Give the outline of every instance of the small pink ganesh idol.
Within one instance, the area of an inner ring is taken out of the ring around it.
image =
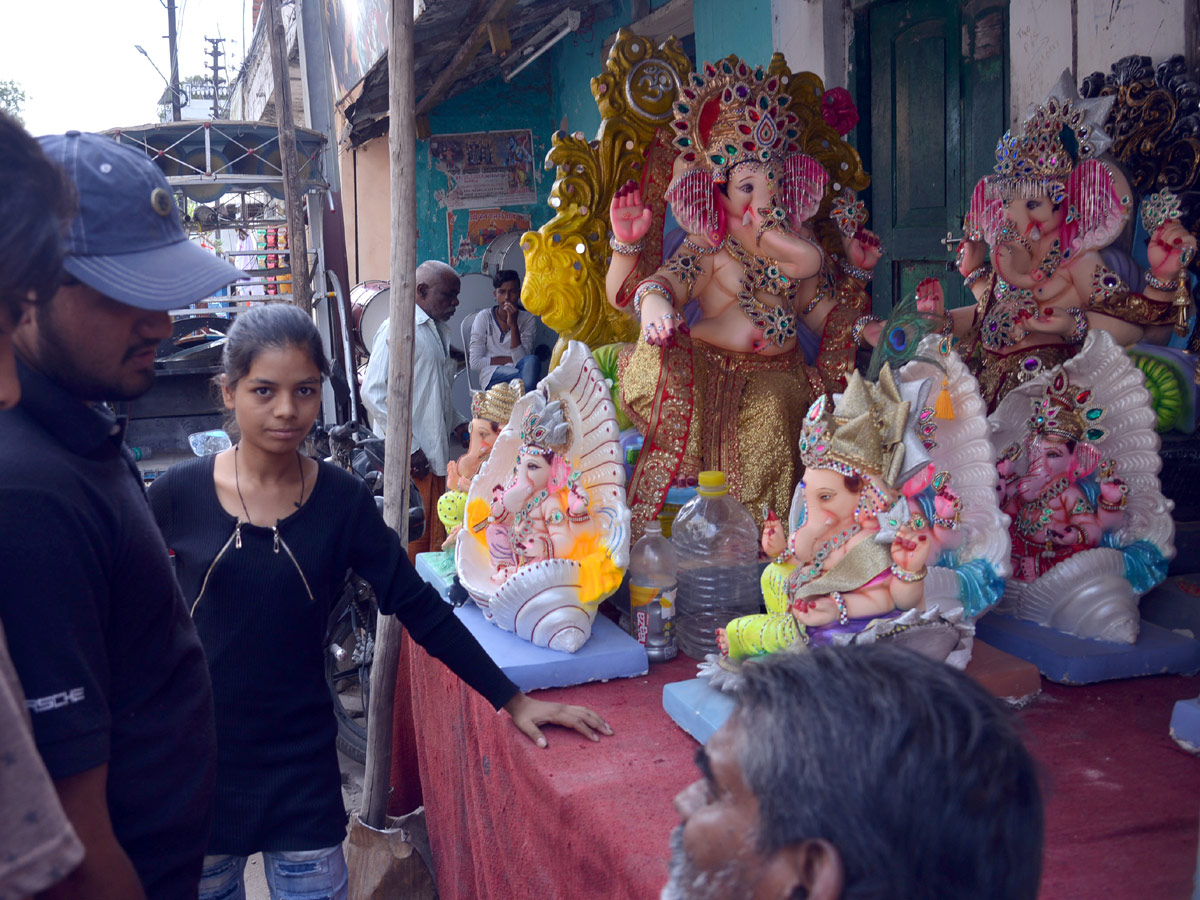
[[[1115,475],[1112,461],[1103,461],[1095,444],[1106,434],[1100,425],[1104,410],[1088,404],[1093,396],[1091,390],[1075,388],[1062,370],[1053,377],[1041,399],[1035,402],[1024,447],[1012,446],[999,462],[1001,507],[1011,518],[1013,578],[1026,582],[1035,580],[1060,562],[1084,550],[1099,546],[1104,535],[1121,526],[1128,487]],[[1029,463],[1024,474],[1018,474],[1013,464],[1015,457],[1023,453]],[[1086,481],[1096,473],[1090,485]]]
[[[1155,415],[1143,378],[1121,346],[1102,330],[1089,334],[1081,352],[1064,364],[1031,380],[1008,394],[989,419],[996,447],[1003,448],[997,460],[999,503],[1010,518],[1012,575],[997,609],[1079,637],[1133,644],[1140,630],[1139,597],[1163,580],[1174,549],[1171,505],[1162,494],[1157,474],[1161,465]]]
[[[570,426],[562,401],[548,401],[539,393],[527,410],[520,429],[521,443],[514,468],[507,483],[493,487],[491,510],[493,522],[486,531],[489,551],[497,572],[494,580],[501,582],[516,568],[542,559],[565,558],[571,551],[580,533],[590,528],[589,497],[564,453],[571,441]]]

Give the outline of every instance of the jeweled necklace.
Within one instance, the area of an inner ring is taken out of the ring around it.
[[[724,241],[712,247],[705,247],[696,243],[689,237],[685,237],[683,243],[686,248],[696,254],[706,256],[714,254],[720,251],[724,246]]]
[[[238,452],[240,445],[240,441],[234,447],[235,486],[247,524],[254,525],[249,515],[246,503],[240,488],[240,482],[238,466]],[[300,500],[295,503],[297,509],[301,508],[305,494],[305,481],[302,456],[297,449],[296,453],[300,475],[301,487]],[[278,554],[280,547],[280,538],[278,530],[279,519],[272,527],[273,537],[273,551]],[[240,519],[235,525],[235,548],[241,550]]]
[[[809,582],[822,572],[825,561],[834,550],[845,545],[851,538],[862,530],[861,526],[858,522],[854,522],[848,527],[821,544],[814,554],[812,562],[807,566],[797,568],[792,574],[789,580],[795,588]],[[789,548],[794,552],[794,534],[789,540]]]
[[[726,238],[725,245],[732,257],[743,266],[741,288],[737,295],[738,306],[763,334],[764,339],[781,347],[796,335],[795,314],[790,310],[798,285],[781,272],[778,261],[753,255],[731,235]],[[772,306],[755,297],[757,290],[782,297],[788,302],[783,306]]]

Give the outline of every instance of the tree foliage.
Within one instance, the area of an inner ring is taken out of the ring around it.
[[[22,109],[26,101],[26,95],[20,83],[14,80],[0,80],[0,108],[23,124]]]

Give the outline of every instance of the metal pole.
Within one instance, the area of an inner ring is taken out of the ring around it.
[[[173,121],[181,121],[181,116],[179,78],[177,44],[176,19],[176,7],[175,0],[167,0],[168,22],[169,31],[168,35],[170,64],[170,89]]]
[[[391,0],[389,59],[389,147],[392,206],[391,223],[390,362],[388,376],[387,407],[390,411],[385,439],[385,521],[398,531],[406,547],[411,435],[412,384],[416,295],[416,182],[415,99],[413,61],[413,7],[410,0]],[[370,701],[362,822],[376,829],[385,827],[392,750],[391,739],[396,675],[400,652],[401,625],[394,616],[378,616]]]

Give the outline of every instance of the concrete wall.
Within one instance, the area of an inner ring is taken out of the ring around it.
[[[339,167],[342,174],[342,198],[345,229],[348,275],[352,285],[368,280],[388,280],[390,269],[390,185],[388,143],[386,135],[353,149],[343,149],[339,156]]]
[[[1108,72],[1112,63],[1129,54],[1149,55],[1155,62],[1184,51],[1184,7],[1187,0],[1077,0],[1074,16],[1071,4],[1061,0],[1012,0],[1010,8],[1011,91],[1010,114],[1012,123],[1023,120],[1028,107],[1041,101],[1064,69],[1074,67],[1077,81],[1094,71]]]
[[[549,219],[552,211],[547,203],[553,176],[542,167],[554,126],[551,116],[549,66],[540,60],[520,74],[512,85],[498,79],[451,98],[436,107],[430,115],[432,135],[529,128],[533,135],[534,174],[537,203],[502,208],[529,215],[534,229]],[[372,279],[389,279],[391,216],[388,140],[386,134],[353,150],[343,149],[338,158],[341,170],[349,277],[353,284]],[[448,261],[467,234],[469,210],[452,210],[454,219],[449,239],[447,210],[435,195],[448,187],[448,176],[432,167],[428,141],[418,141],[416,151],[418,258]],[[481,256],[459,260],[455,267],[461,272],[479,272]]]
[[[773,51],[772,0],[694,0],[693,8],[697,61],[701,63],[722,58],[732,53],[736,54],[752,65],[766,65]],[[808,0],[783,0],[794,5]]]
[[[783,53],[792,71],[811,71],[820,76],[827,86],[846,86],[849,75],[849,49],[851,41],[851,10],[847,0],[773,0],[771,14],[772,42],[773,50]]]
[[[605,63],[604,45],[607,39],[621,27],[630,25],[632,18],[631,0],[620,0],[612,17],[595,23],[588,33],[570,35],[552,49],[547,55],[550,59],[550,77],[552,88],[550,113],[553,130],[564,126],[568,133],[583,132],[589,139],[594,136],[600,124],[600,116],[590,89],[590,80],[601,72]]]
[[[244,65],[233,85],[230,103],[230,119],[252,121],[276,122],[273,77],[269,46],[266,36],[266,17],[260,17],[257,22]],[[286,4],[281,8],[291,77],[291,93],[294,122],[302,127],[305,122],[303,82],[300,70],[295,4]]]

